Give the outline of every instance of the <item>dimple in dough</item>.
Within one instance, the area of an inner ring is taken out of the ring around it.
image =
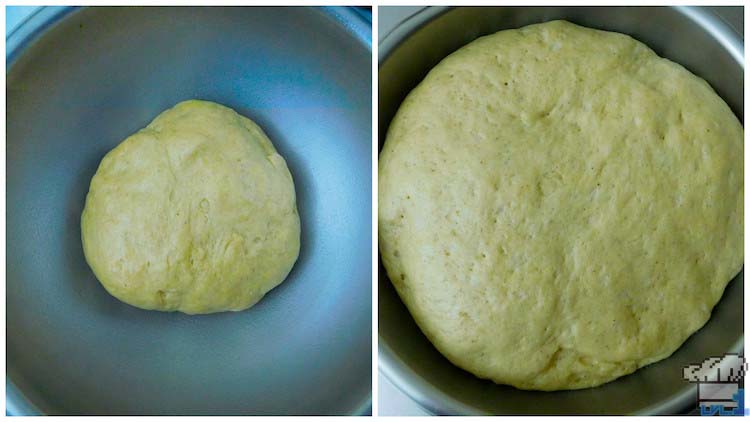
[[[743,129],[734,114],[706,82],[626,35],[589,29],[558,20],[479,38],[442,60],[406,98],[391,123],[379,162],[379,234],[381,258],[393,285],[426,336],[450,361],[482,378],[524,389],[545,390],[576,389],[597,386],[669,356],[708,320],[726,285],[741,269],[743,258]]]
[[[253,305],[285,279],[297,259],[300,247],[300,220],[297,212],[293,180],[285,162],[258,125],[229,108],[207,101],[190,100],[180,103],[156,117],[148,126],[129,137],[105,156],[92,180],[81,220],[83,247],[87,261],[106,290],[122,301],[140,308],[194,314],[243,310]]]

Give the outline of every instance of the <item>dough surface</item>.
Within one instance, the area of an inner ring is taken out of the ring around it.
[[[480,377],[524,389],[545,390],[574,389],[598,386],[672,354],[689,336],[705,324],[729,281],[740,271],[743,259],[743,128],[731,110],[703,80],[627,36],[556,21],[484,36],[443,59],[405,99],[390,126],[379,160],[379,236],[382,261],[397,292],[426,336],[448,360]]]
[[[250,120],[219,104],[203,101],[191,100],[180,103],[156,117],[147,127],[130,136],[105,156],[92,180],[81,220],[83,246],[87,261],[106,290],[122,301],[140,308],[194,314],[243,310],[253,305],[286,278],[298,256],[300,245],[300,222],[296,207],[294,184],[286,163],[260,128]]]

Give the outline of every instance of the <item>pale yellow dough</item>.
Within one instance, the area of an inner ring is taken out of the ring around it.
[[[444,59],[404,101],[392,122],[379,161],[379,235],[382,260],[391,281],[426,336],[452,362],[478,376],[525,389],[551,390],[593,387],[632,372],[645,365],[666,358],[707,321],[728,282],[741,269],[743,258],[743,129],[734,114],[706,82],[626,35],[594,30],[558,21],[501,32],[476,40]]]
[[[141,308],[195,314],[243,310],[258,302],[266,293],[285,279],[297,258],[300,246],[300,221],[297,212],[293,180],[285,162],[260,128],[250,120],[219,104],[191,99],[162,113],[145,128],[130,136],[105,156],[92,180],[81,220],[83,245],[86,259],[103,286],[119,300]]]

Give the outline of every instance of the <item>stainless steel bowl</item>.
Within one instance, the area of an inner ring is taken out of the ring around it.
[[[696,386],[682,380],[682,368],[689,364],[702,362],[706,357],[741,351],[743,343],[743,273],[739,274],[728,286],[710,321],[669,358],[598,388],[577,391],[545,392],[524,391],[482,380],[454,366],[435,349],[418,328],[388,280],[381,265],[379,272],[379,368],[385,376],[426,410],[436,414],[666,414],[688,411],[696,406]],[[690,7],[473,7],[455,8],[435,7],[417,12],[382,38],[379,44],[379,131],[381,148],[390,121],[403,99],[442,58],[476,38],[497,31],[555,19],[565,19],[585,26],[629,34],[653,48],[658,54],[679,63],[708,81],[725,100],[741,120],[744,112],[743,93],[743,42],[742,37],[708,10]]]
[[[371,404],[371,25],[356,12],[345,8],[147,8],[43,8],[7,38],[7,413],[15,414],[365,414]],[[191,97],[211,100],[230,106],[260,124],[289,163],[296,185],[303,232],[300,257],[288,279],[248,311],[201,316],[145,311],[117,301],[100,286],[83,258],[79,221],[89,183],[103,155],[166,108]]]

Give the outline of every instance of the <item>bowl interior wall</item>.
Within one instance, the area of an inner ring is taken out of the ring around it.
[[[328,9],[287,7],[267,8],[98,7],[74,10],[52,25],[12,60],[7,75],[7,378],[43,413],[63,414],[347,414],[367,409],[371,388],[371,49],[336,13]],[[285,158],[294,177],[302,226],[301,254],[288,278],[248,311],[197,316],[139,310],[118,301],[102,288],[84,260],[80,235],[80,218],[89,184],[103,155],[167,108],[192,97],[226,104],[259,124]]]

